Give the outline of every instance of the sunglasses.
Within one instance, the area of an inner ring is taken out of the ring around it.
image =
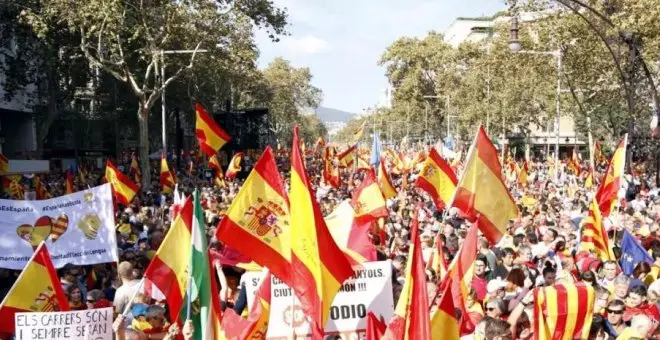
[[[496,310],[496,308],[492,307],[486,307],[486,311],[491,312]]]
[[[617,310],[607,309],[607,311],[608,313],[620,315],[624,313],[624,311],[622,310]]]
[[[87,301],[86,299],[87,303],[95,303],[96,301],[92,299],[87,299]]]

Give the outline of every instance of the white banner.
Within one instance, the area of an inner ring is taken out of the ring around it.
[[[118,261],[117,253],[111,188],[109,183],[100,186],[51,199],[38,201],[0,200],[0,268],[19,269],[23,268],[41,241],[45,241],[56,269],[62,267],[66,264],[85,265]]]
[[[365,262],[363,268],[357,269],[354,275],[343,283],[342,288],[333,301],[328,321],[325,327],[325,335],[339,335],[343,339],[362,339],[365,335],[367,324],[367,313],[371,310],[379,319],[381,315],[388,322],[393,315],[393,297],[391,276],[392,272],[391,261]],[[303,315],[298,299],[292,297],[292,290],[279,280],[273,276],[271,287],[271,308],[267,339],[290,339],[292,335],[292,326],[295,327],[296,338],[311,339],[311,330]]]
[[[249,271],[244,273],[241,278],[245,283],[246,288],[247,306],[249,308],[251,307],[254,301],[257,290],[259,286],[267,271],[267,269],[263,269],[262,271]]]
[[[113,310],[111,306],[107,308],[93,309],[80,311],[58,312],[20,313],[15,314],[16,340],[40,340],[44,339],[55,340],[112,340],[113,334],[112,324],[113,322]]]

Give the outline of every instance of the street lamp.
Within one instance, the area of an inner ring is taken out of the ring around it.
[[[514,16],[511,20],[509,48],[510,46],[511,52],[518,53],[552,56],[557,59],[556,95],[555,102],[556,107],[555,120],[555,164],[559,164],[559,143],[560,131],[559,127],[560,123],[560,114],[561,78],[563,54],[563,50],[560,48],[555,51],[526,51],[522,49],[522,45],[518,37],[519,28],[518,27],[518,19]],[[555,181],[559,179],[557,169],[554,171]]]

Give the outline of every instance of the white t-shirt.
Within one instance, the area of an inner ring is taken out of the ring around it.
[[[126,307],[131,301],[131,299],[138,289],[140,285],[140,280],[134,280],[124,284],[123,284],[116,290],[114,298],[113,305],[117,313],[122,313]]]

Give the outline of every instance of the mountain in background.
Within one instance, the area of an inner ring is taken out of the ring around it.
[[[352,113],[331,108],[324,107],[320,107],[316,109],[316,113],[320,120],[325,123],[334,122],[341,122],[345,123],[352,119],[357,114]]]

